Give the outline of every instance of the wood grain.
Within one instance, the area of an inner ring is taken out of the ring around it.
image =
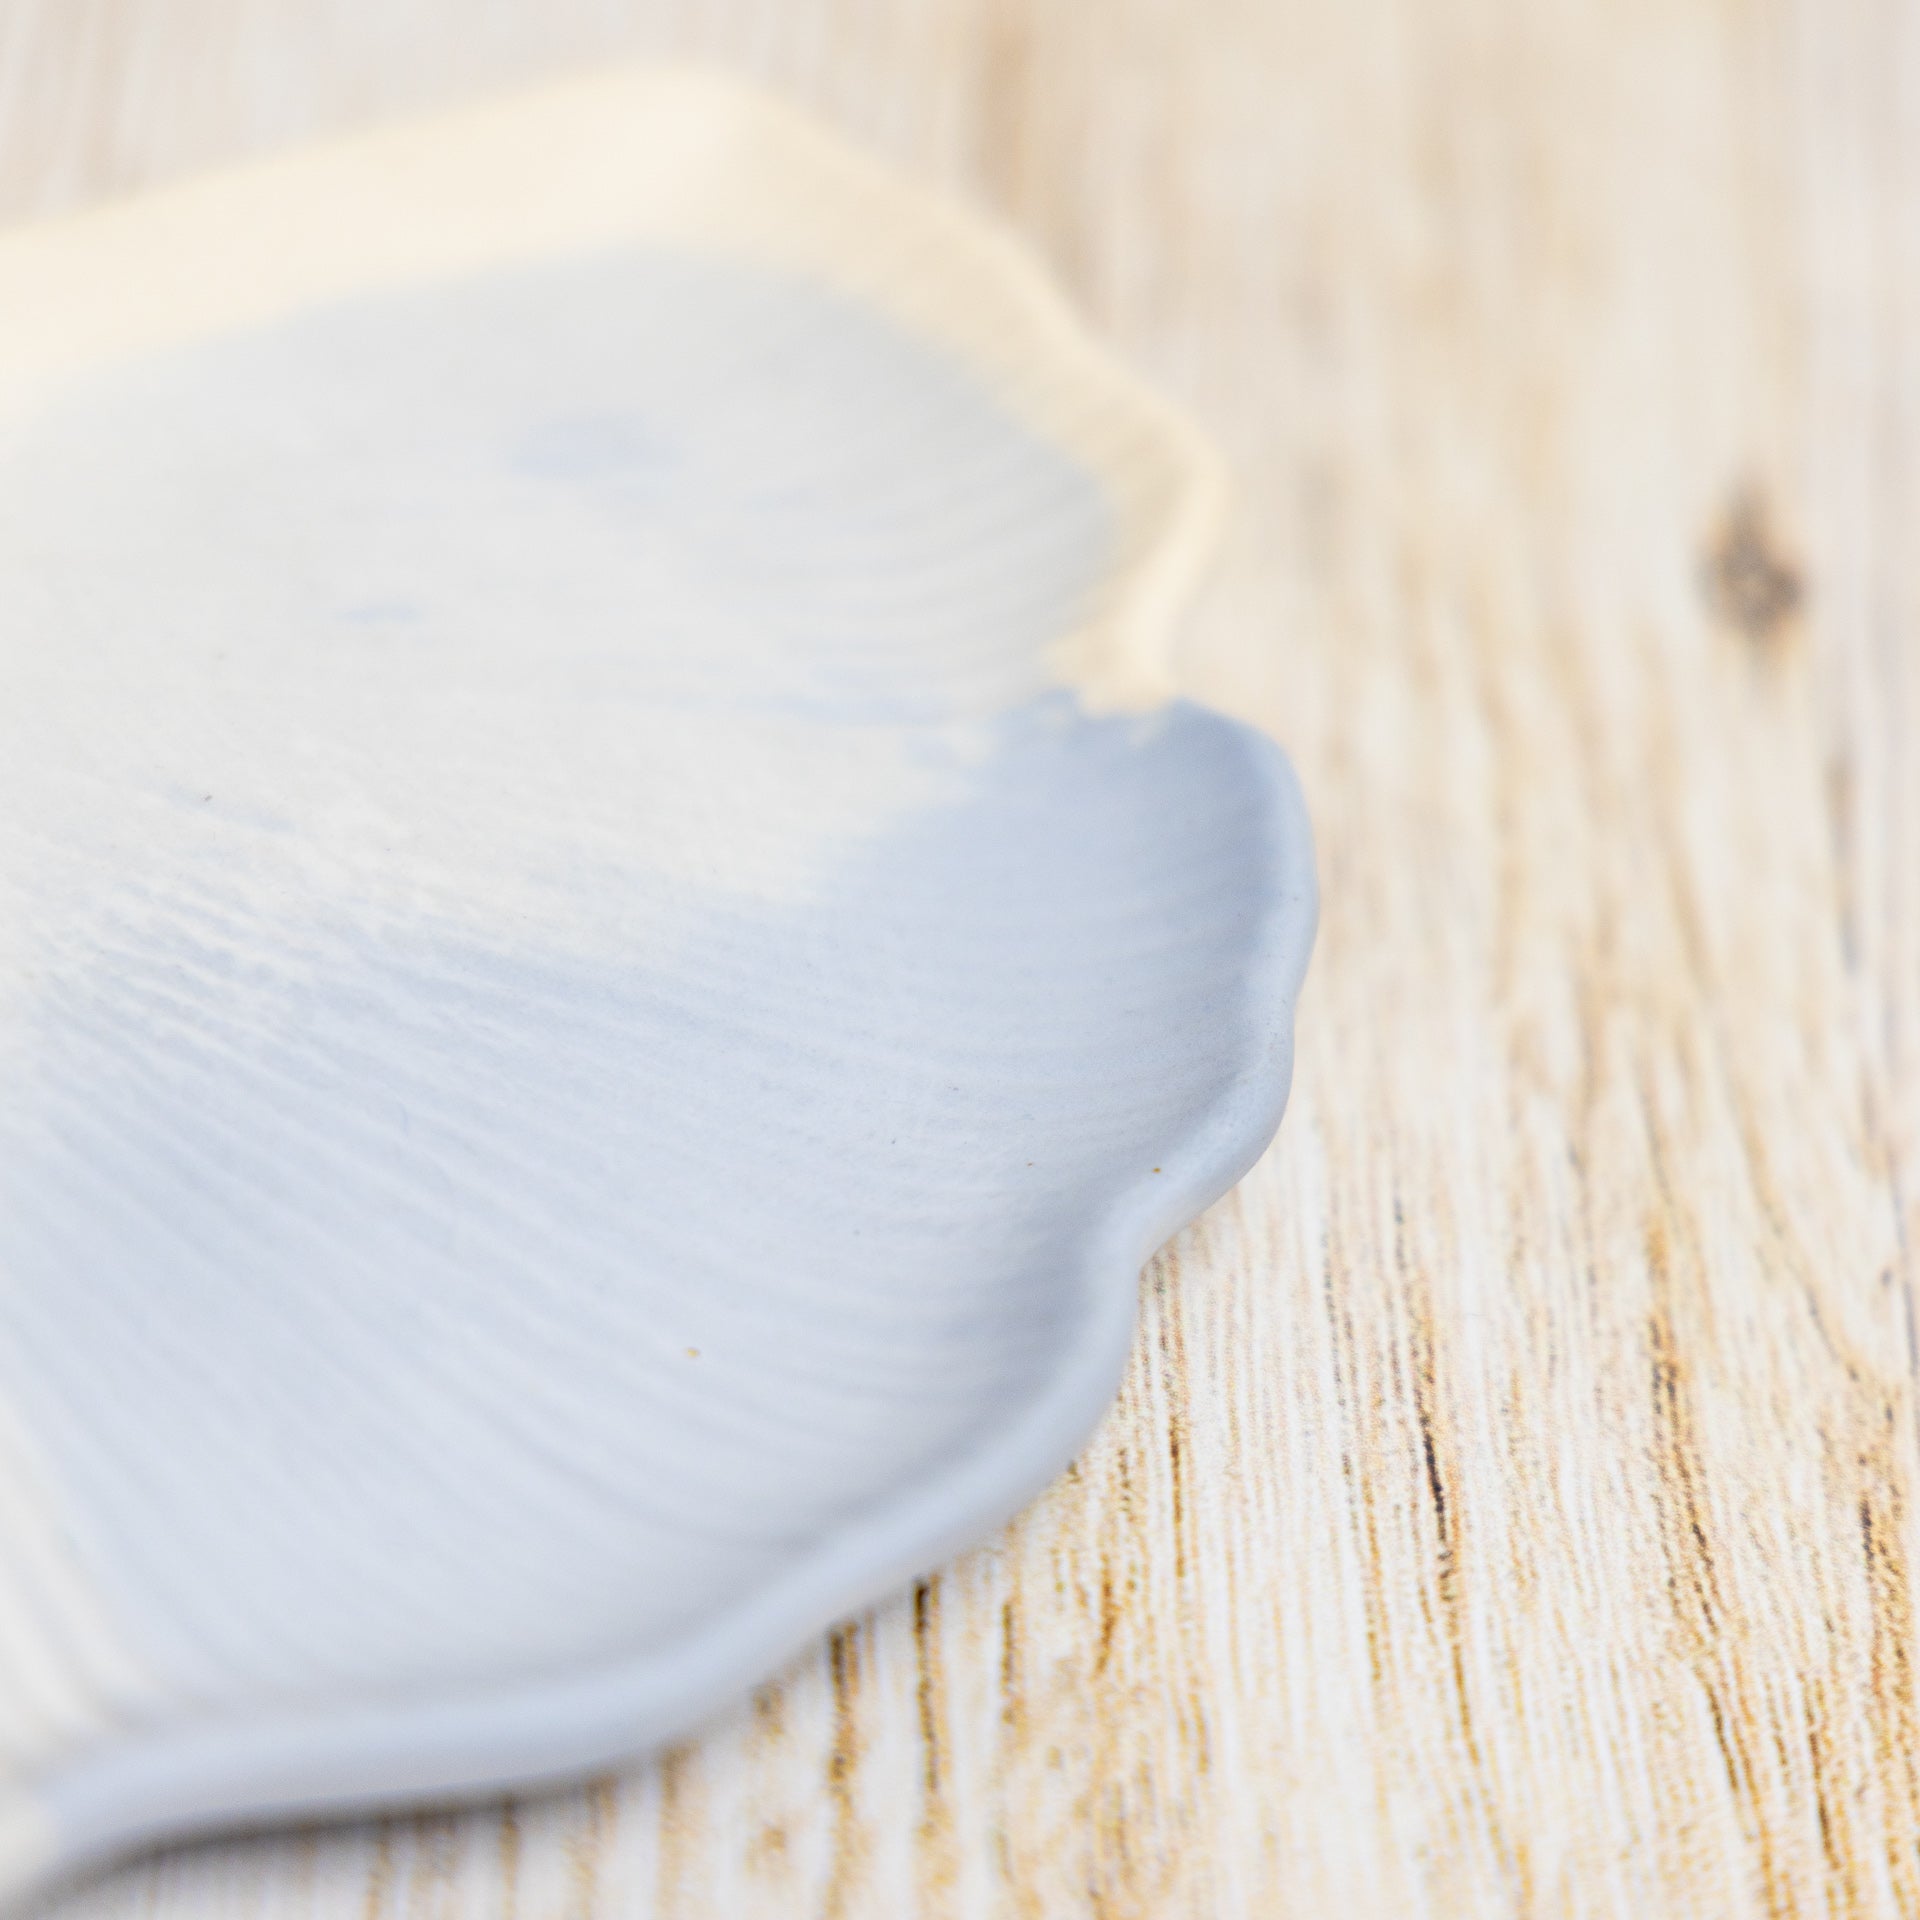
[[[1076,1469],[1003,1537],[833,1638],[697,1744],[620,1779],[518,1806],[192,1848],[130,1866],[63,1899],[60,1916],[672,1917],[1766,1915],[1920,1914],[1920,1673],[1916,1673],[1916,1262],[1920,1193],[1920,10],[1903,0],[1115,0],[708,0],[0,0],[0,207],[41,212],[197,164],[597,57],[689,52],[759,73],[919,171],[998,207],[1050,262],[1103,331],[1211,427],[1242,478],[1240,528],[1185,651],[1185,683],[1285,740],[1317,814],[1325,907],[1284,1138],[1253,1178],[1154,1263],[1124,1399]]]

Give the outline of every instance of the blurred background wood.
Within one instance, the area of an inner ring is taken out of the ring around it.
[[[197,1847],[131,1865],[62,1899],[60,1919],[900,1916],[1733,1916],[1920,1914],[1920,1676],[1916,1670],[1916,1267],[1920,1190],[1920,10],[1902,0],[35,0],[0,0],[0,209],[25,218],[197,166],[601,58],[688,55],[757,73],[918,172],[999,210],[1043,255],[1105,335],[1210,426],[1240,470],[1243,516],[1182,656],[1190,690],[1270,728],[1292,749],[1317,816],[1326,903],[1284,1137],[1252,1179],[1154,1263],[1126,1395],[1077,1468],[998,1541],[839,1633],[693,1746],[585,1791],[498,1808]]]

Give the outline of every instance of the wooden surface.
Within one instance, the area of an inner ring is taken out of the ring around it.
[[[1242,521],[1184,655],[1189,688],[1269,727],[1292,749],[1317,817],[1325,905],[1284,1137],[1253,1178],[1154,1264],[1125,1398],[1077,1468],[1000,1540],[836,1636],[693,1747],[584,1792],[497,1809],[202,1847],[132,1865],[65,1898],[61,1917],[297,1915],[399,1920],[853,1916],[1688,1916],[1920,1914],[1915,1298],[1920,1182],[1920,7],[1890,0],[661,0],[0,0],[0,206],[41,212],[234,154],[600,57],[688,52],[749,69],[1020,227],[1106,334],[1208,424],[1240,470]]]

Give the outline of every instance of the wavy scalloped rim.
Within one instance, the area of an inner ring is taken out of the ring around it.
[[[0,239],[0,421],[105,362],[260,323],[372,285],[426,284],[463,270],[638,239],[729,250],[805,270],[865,300],[961,356],[1017,416],[1099,475],[1119,509],[1118,561],[1095,616],[1056,650],[1054,671],[1090,707],[1141,707],[1166,698],[1169,627],[1208,554],[1226,494],[1216,460],[1194,431],[1093,343],[1025,252],[985,221],[900,180],[791,111],[727,80],[655,70],[601,76],[264,161]],[[1154,1178],[1117,1191],[1073,1278],[1085,1309],[1038,1396],[975,1450],[867,1516],[666,1653],[437,1700],[335,1707],[127,1736],[40,1782],[33,1800],[0,1808],[0,1897],[18,1898],[85,1863],[154,1839],[307,1813],[448,1800],[581,1776],[673,1741],[778,1667],[823,1630],[991,1532],[1062,1470],[1113,1400],[1132,1342],[1141,1264],[1248,1171],[1278,1128],[1290,1081],[1293,1009],[1315,932],[1313,857],[1305,809],[1286,759],[1272,747],[1254,757],[1266,773],[1273,885],[1244,974],[1258,1053]],[[295,230],[299,245],[254,244]]]

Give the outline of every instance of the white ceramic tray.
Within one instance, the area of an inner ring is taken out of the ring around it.
[[[818,1631],[997,1525],[1062,1466],[1108,1404],[1127,1350],[1141,1260],[1246,1170],[1279,1123],[1315,900],[1305,814],[1276,747],[1166,693],[1163,644],[1218,509],[1214,469],[1189,432],[1092,348],[1024,258],[972,218],[911,191],[780,109],[710,80],[629,73],[293,156],[0,241],[0,1889],[162,1833],[575,1775],[679,1735]]]

